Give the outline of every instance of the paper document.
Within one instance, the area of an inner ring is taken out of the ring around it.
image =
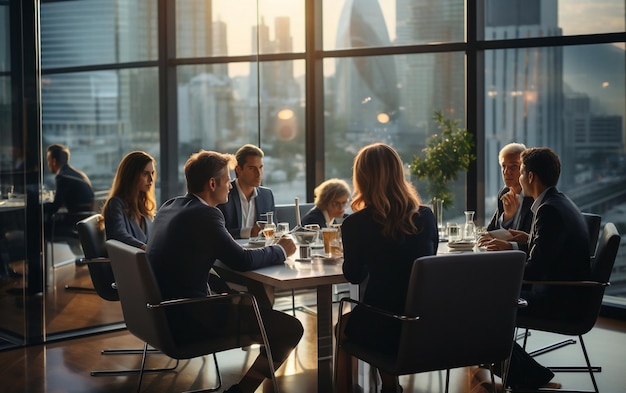
[[[495,238],[503,240],[508,240],[512,238],[512,237],[511,233],[507,230],[502,228],[490,231],[487,232],[494,238]]]

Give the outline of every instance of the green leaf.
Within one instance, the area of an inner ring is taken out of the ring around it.
[[[467,171],[471,163],[476,159],[472,152],[474,147],[474,138],[466,129],[458,127],[460,121],[445,118],[442,111],[435,111],[434,119],[440,132],[431,136],[427,140],[426,146],[422,151],[422,157],[415,155],[411,164],[411,172],[420,179],[427,179],[426,189],[429,195],[443,199],[445,208],[452,206],[454,196],[446,184],[450,181],[457,180],[460,172]]]

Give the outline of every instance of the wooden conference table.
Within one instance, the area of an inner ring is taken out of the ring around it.
[[[237,282],[242,278],[260,283],[270,290],[286,290],[308,288],[315,288],[317,295],[318,366],[318,392],[329,392],[333,390],[333,319],[332,296],[332,284],[347,283],[342,271],[342,263],[318,261],[310,263],[302,262],[297,262],[290,257],[283,265],[277,265],[246,272],[233,271],[218,260],[214,266],[215,271],[226,280]],[[439,243],[438,254],[451,252],[446,243]],[[239,244],[245,244],[246,240],[241,240]]]
[[[228,281],[237,281],[238,276],[247,279],[256,281],[267,287],[282,290],[286,290],[306,288],[315,288],[317,296],[317,301],[318,363],[318,392],[333,392],[332,376],[333,360],[333,319],[332,296],[332,285],[348,282],[343,275],[341,263],[331,262],[297,262],[290,258],[282,265],[272,266],[246,272],[239,272],[231,270],[219,261],[213,266],[219,275]]]

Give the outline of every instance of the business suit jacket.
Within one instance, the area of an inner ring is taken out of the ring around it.
[[[531,209],[530,209],[535,199],[529,196],[525,196],[522,201],[522,207],[521,207],[519,223],[517,227],[513,225],[507,226],[506,229],[517,229],[529,233],[531,227],[533,216]],[[492,230],[500,228],[499,219],[504,212],[504,207],[501,199],[503,195],[510,191],[508,187],[504,187],[498,192],[497,207],[487,227],[487,230]]]
[[[255,249],[245,249],[234,240],[224,225],[224,217],[219,209],[204,204],[194,195],[189,194],[166,201],[158,211],[152,226],[147,247],[147,257],[152,267],[164,299],[205,296],[208,294],[207,282],[210,270],[217,258],[233,270],[246,271],[270,265],[280,265],[284,263],[285,256],[282,248],[277,245]]]
[[[415,259],[424,256],[436,254],[439,240],[436,220],[431,209],[422,205],[418,214],[413,215],[413,220],[420,233],[406,237],[402,243],[382,236],[381,232],[382,226],[373,221],[371,209],[367,208],[349,215],[342,224],[342,237],[344,249],[343,273],[347,280],[354,284],[367,283],[363,299],[367,304],[400,314],[404,312],[410,274]],[[369,318],[358,311],[358,307],[351,314],[346,331],[352,338],[364,342],[378,350],[387,351],[391,348],[396,348],[395,344],[399,336],[399,326],[394,322],[387,324],[373,324]]]
[[[314,207],[308,211],[301,220],[302,225],[317,224],[322,228],[326,227],[326,218],[323,211],[316,207]],[[344,213],[343,218],[345,219],[349,215]]]
[[[231,182],[232,188],[229,193],[228,201],[226,203],[216,206],[222,211],[225,221],[226,227],[231,235],[236,239],[241,238],[242,211],[238,188],[236,187],[235,180]],[[271,189],[264,187],[258,187],[257,189],[258,195],[255,200],[256,212],[256,220],[264,220],[260,215],[270,211],[275,213],[275,206],[274,197]]]
[[[54,201],[44,206],[45,212],[49,215],[56,213],[61,207],[65,206],[69,213],[75,213],[83,211],[93,211],[94,192],[89,179],[86,174],[66,164],[60,170],[55,178],[56,188]]]
[[[542,201],[535,214],[529,241],[529,252],[524,275],[524,280],[581,280],[588,279],[590,274],[589,238],[586,224],[582,215],[576,205],[565,195],[553,187],[547,190]],[[567,316],[570,312],[571,308],[556,307],[555,304],[562,304],[564,299],[575,309],[578,303],[576,299],[580,292],[569,288],[560,288],[537,285],[525,286],[521,296],[529,301],[529,306],[523,310],[519,310],[520,314],[529,315],[549,315],[553,316],[560,314]]]
[[[107,203],[104,213],[105,227],[106,235],[107,239],[114,239],[135,247],[141,247],[147,243],[152,222],[150,218],[146,217],[142,217],[144,231],[140,225],[135,219],[128,216],[126,212],[126,206],[123,200],[118,197],[112,197]]]

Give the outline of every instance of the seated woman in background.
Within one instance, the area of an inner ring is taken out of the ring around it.
[[[133,151],[125,156],[119,164],[108,198],[104,204],[103,211],[106,235],[107,239],[114,239],[145,250],[151,224],[155,214],[156,208],[154,185],[156,174],[156,163],[153,157],[143,151]]]
[[[334,178],[325,181],[315,188],[314,193],[314,200],[315,206],[310,211],[306,213],[302,219],[302,225],[317,224],[321,228],[328,227],[335,222],[335,219],[339,219],[337,223],[341,223],[346,216],[345,209],[348,203],[350,195],[350,189],[348,185],[344,180]]]
[[[364,303],[398,314],[404,313],[409,280],[414,260],[420,257],[436,254],[439,240],[436,220],[431,209],[422,204],[416,189],[405,178],[402,160],[396,151],[386,144],[374,143],[361,149],[355,158],[353,168],[353,199],[351,205],[353,213],[346,218],[342,225],[342,235],[344,250],[343,274],[353,284],[367,283],[363,299]],[[345,328],[345,334],[352,340],[363,343],[374,350],[384,352],[396,352],[401,328],[393,322],[389,324],[371,320],[370,315],[357,306],[352,312],[344,314],[342,324]],[[354,366],[351,356],[339,349],[336,380],[337,392],[350,391]],[[382,392],[403,392],[397,377],[379,370],[382,382]]]

